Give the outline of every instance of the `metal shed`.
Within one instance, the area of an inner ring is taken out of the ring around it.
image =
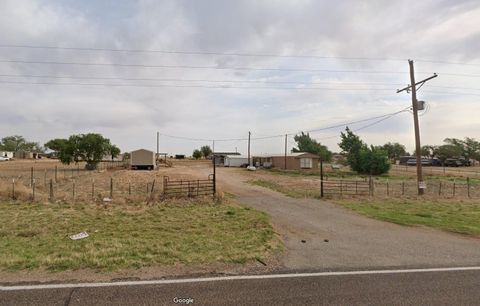
[[[224,157],[224,166],[229,167],[239,167],[243,165],[248,165],[248,157],[239,155],[228,155]]]
[[[131,169],[137,169],[135,170],[141,169],[152,170],[156,168],[155,155],[154,151],[150,151],[145,149],[140,149],[131,152]]]

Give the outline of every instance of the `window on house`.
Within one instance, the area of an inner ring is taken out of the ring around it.
[[[312,159],[310,158],[301,158],[300,161],[300,167],[303,168],[312,168]]]

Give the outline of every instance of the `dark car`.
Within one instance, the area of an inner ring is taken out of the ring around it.
[[[449,158],[444,161],[444,166],[449,167],[456,167],[463,166],[463,164],[461,160],[457,159]]]

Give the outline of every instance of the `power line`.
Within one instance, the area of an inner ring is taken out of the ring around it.
[[[135,81],[148,81],[171,82],[196,82],[219,83],[254,83],[277,84],[320,84],[343,85],[357,85],[361,86],[366,85],[374,86],[401,85],[405,85],[402,83],[391,83],[369,82],[323,82],[315,81],[311,82],[291,81],[283,81],[257,80],[221,80],[199,79],[188,79],[166,78],[142,78],[108,77],[86,76],[64,76],[42,75],[38,75],[26,74],[22,75],[14,74],[0,74],[0,77],[33,78],[60,79],[69,79],[90,80],[88,79],[97,80],[112,80]]]
[[[378,74],[404,74],[404,72],[398,71],[384,71],[362,70],[338,70],[322,69],[278,68],[267,68],[245,67],[231,67],[209,66],[183,65],[157,65],[135,64],[109,63],[99,63],[77,62],[42,61],[20,60],[0,60],[0,63],[38,64],[59,65],[99,66],[112,66],[125,67],[148,68],[158,68],[181,69],[201,69],[224,70],[260,71],[277,71],[300,72],[317,72],[340,73],[355,73]]]
[[[355,121],[346,122],[344,123],[326,127],[312,130],[304,131],[305,132],[309,132],[325,130],[341,127],[382,118],[379,122],[385,120],[398,114],[406,111],[410,107],[408,107],[399,111],[378,116],[368,118]],[[247,141],[249,138],[232,138],[216,139],[196,138],[192,138],[188,137],[165,134],[161,133],[160,135],[165,136],[170,138],[174,138],[192,141],[209,141],[209,142],[213,141],[217,142],[238,141]],[[285,137],[285,133],[281,134],[259,137],[252,137],[251,140],[260,140],[277,138],[281,137]],[[288,136],[292,136],[301,132],[297,132],[295,133],[287,133]]]
[[[83,86],[92,86],[115,87],[135,87],[158,88],[166,88],[170,87],[175,88],[199,88],[222,89],[259,89],[292,90],[306,90],[345,91],[380,91],[389,92],[393,90],[384,88],[379,89],[363,88],[340,88],[318,87],[293,87],[253,86],[234,86],[228,85],[220,86],[198,85],[158,84],[116,84],[94,83],[87,83],[65,82],[61,83],[51,82],[32,82],[10,81],[6,81],[0,80],[0,84],[11,84],[38,85]]]
[[[250,53],[228,52],[201,51],[181,50],[165,50],[143,49],[102,48],[84,47],[71,47],[49,46],[27,45],[1,44],[0,48],[12,48],[35,49],[58,50],[81,51],[121,52],[128,53],[152,53],[169,54],[192,55],[203,55],[226,56],[251,57],[261,57],[284,58],[313,59],[325,59],[346,60],[369,61],[405,61],[405,59],[395,58],[354,57],[333,56],[313,55],[293,55],[261,53]],[[439,60],[423,59],[418,59],[417,62],[434,63],[453,65],[480,66],[480,63],[455,62]]]

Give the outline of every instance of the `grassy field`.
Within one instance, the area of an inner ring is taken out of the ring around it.
[[[336,202],[348,208],[365,215],[378,219],[404,225],[422,225],[436,228],[448,231],[476,236],[480,236],[480,201],[454,201],[440,200],[436,201],[428,200],[402,199],[386,199],[382,200],[364,199],[362,200],[340,200]]]
[[[229,263],[243,263],[257,259],[262,259],[283,248],[271,226],[267,215],[227,200],[228,203],[218,204],[207,202],[177,201],[154,206],[134,205],[97,206],[93,204],[62,205],[58,204],[20,204],[4,203],[0,204],[0,269],[7,270],[35,269],[39,268],[54,271],[88,268],[101,271],[157,265],[168,265],[181,264],[192,265],[218,262]],[[81,240],[73,241],[67,236],[86,230],[90,236]]]

